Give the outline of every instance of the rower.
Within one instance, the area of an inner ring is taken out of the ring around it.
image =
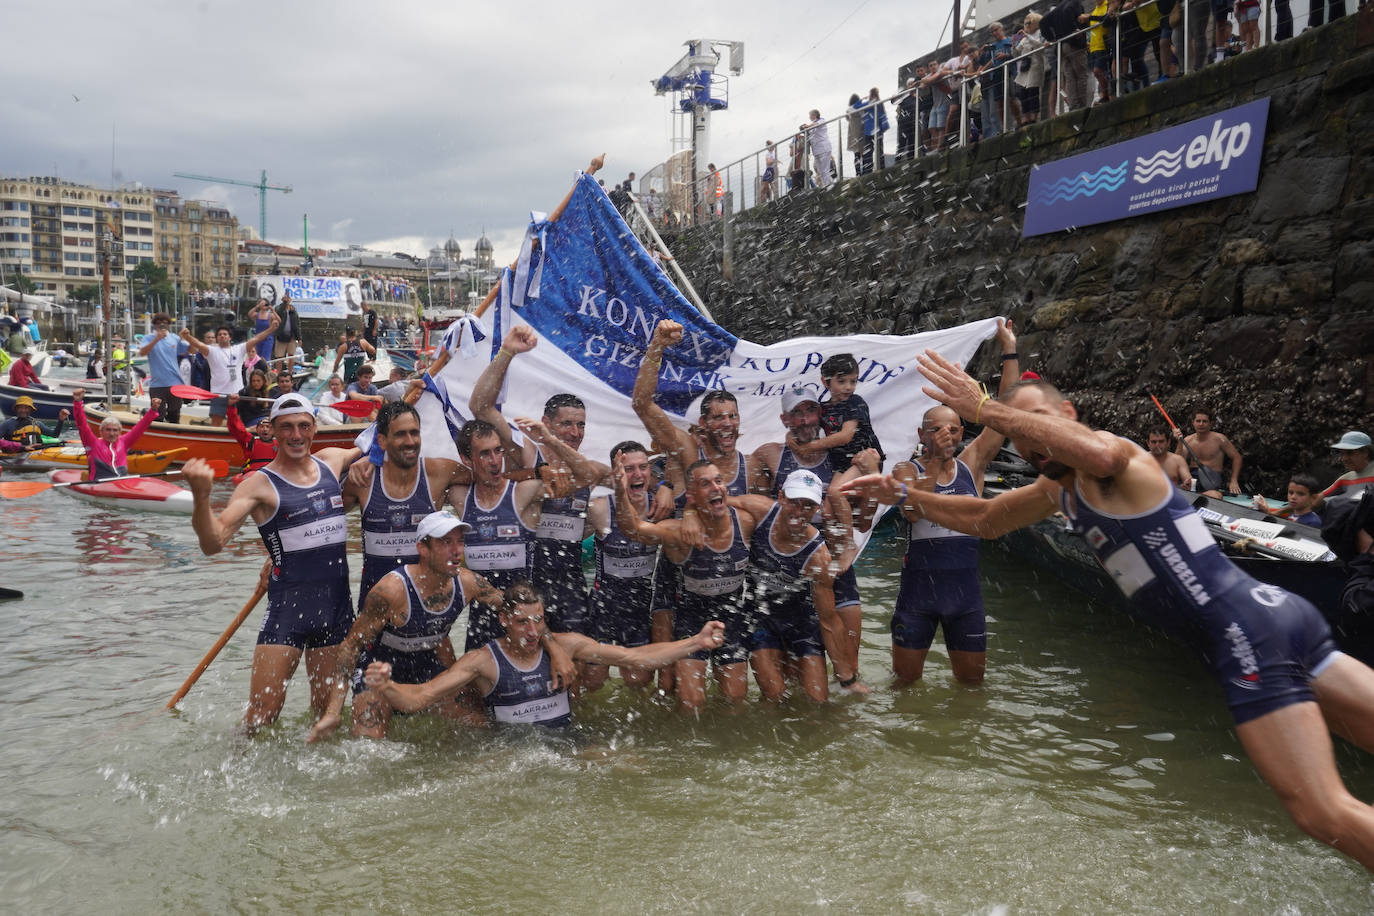
[[[60,410],[56,424],[52,427],[33,417],[35,403],[30,395],[21,395],[15,399],[13,410],[14,415],[0,422],[0,441],[13,444],[14,448],[6,447],[5,451],[18,450],[22,447],[40,446],[44,437],[60,438],[67,420],[72,414],[65,408]]]
[[[349,682],[353,685],[352,735],[384,739],[393,709],[383,692],[367,688],[362,673],[372,662],[391,665],[391,677],[398,683],[422,684],[442,674],[456,659],[447,633],[470,601],[499,608],[504,595],[481,577],[462,567],[464,537],[471,527],[446,510],[428,514],[417,524],[415,548],[417,561],[393,569],[370,589],[358,616],[338,651],[328,706],[311,731],[306,741],[313,742],[338,729]],[[432,712],[478,725],[485,724],[485,716],[451,694],[430,706]],[[554,677],[565,683],[575,675],[566,651],[551,640],[545,642],[554,660]]]
[[[340,362],[345,367],[342,376],[345,383],[353,383],[367,356],[375,357],[376,353],[375,348],[365,340],[360,340],[354,328],[347,326],[342,340],[336,349],[336,358],[329,373],[334,374],[339,372]]]
[[[546,640],[544,601],[527,580],[517,580],[508,585],[498,618],[504,635],[467,653],[445,672],[421,685],[400,684],[392,679],[394,668],[386,662],[374,662],[367,667],[363,681],[368,689],[379,693],[396,711],[420,712],[450,697],[471,684],[484,696],[489,717],[497,723],[535,725],[550,728],[566,727],[573,722],[567,686],[554,681]],[[667,666],[694,652],[710,652],[721,644],[724,626],[718,621],[708,621],[693,636],[669,643],[656,643],[635,648],[605,645],[579,633],[555,633],[551,638],[577,662],[651,669]]]
[[[214,475],[208,463],[196,457],[187,462],[182,472],[193,493],[192,526],[207,557],[221,552],[247,518],[254,520],[272,563],[267,608],[254,652],[249,701],[242,727],[250,734],[276,720],[284,704],[287,682],[304,654],[310,685],[311,707],[317,717],[322,714],[329,699],[329,677],[334,670],[337,647],[347,634],[353,619],[346,552],[347,528],[340,478],[361,452],[358,448],[311,451],[316,428],[313,405],[298,393],[281,397],[272,406],[270,417],[279,452],[270,463],[238,484],[223,511],[215,515],[209,502]]]
[[[161,400],[157,398],[151,398],[149,409],[126,434],[123,430],[122,425],[116,417],[108,414],[100,424],[98,437],[92,433],[84,409],[85,388],[78,388],[73,391],[73,405],[72,410],[81,440],[86,449],[87,465],[87,480],[101,480],[128,475],[128,448],[138,440],[157,418]]]
[[[871,475],[854,481],[848,490],[901,506],[906,512],[980,537],[994,538],[1062,511],[1130,601],[1134,614],[1197,648],[1226,693],[1238,737],[1259,772],[1303,830],[1374,870],[1374,810],[1350,794],[1338,775],[1329,729],[1368,751],[1374,751],[1374,670],[1337,650],[1322,614],[1306,600],[1250,577],[1226,558],[1185,496],[1172,487],[1155,460],[1132,442],[1080,424],[1075,406],[1045,381],[1021,383],[1001,403],[989,399],[964,371],[935,352],[919,357],[919,367],[930,383],[923,390],[967,419],[976,418],[1011,437],[1019,453],[1042,475],[1036,482],[989,499],[931,493],[890,476]]]
[[[695,548],[695,535],[685,530],[682,518],[650,523],[637,516],[630,494],[623,463],[614,471],[616,522],[625,535],[646,544],[661,545],[672,561],[682,568],[682,577],[674,617],[674,635],[680,638],[695,631],[706,620],[722,620],[725,626],[722,643],[709,652],[696,652],[676,664],[675,684],[681,711],[699,712],[705,702],[705,679],[709,660],[723,695],[732,702],[742,701],[747,693],[747,650],[745,643],[751,625],[742,605],[750,541],[757,524],[754,515],[727,504],[729,494],[721,473],[711,461],[699,460],[688,469],[686,515],[699,515],[705,544]]]
[[[227,428],[242,450],[244,461],[240,473],[246,475],[258,470],[270,463],[276,457],[276,443],[269,414],[265,413],[260,416],[251,431],[244,425],[237,408],[237,403],[240,398],[238,394],[228,395],[227,418]]]

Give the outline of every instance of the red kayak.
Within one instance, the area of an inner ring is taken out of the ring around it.
[[[82,482],[83,471],[74,470],[54,470],[47,475],[53,483],[74,484],[61,489],[77,497],[90,502],[115,507],[174,514],[189,514],[192,510],[193,499],[190,491],[158,477],[130,478],[92,482]]]

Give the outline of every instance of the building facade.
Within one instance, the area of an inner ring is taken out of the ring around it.
[[[183,200],[176,190],[159,189],[153,192],[154,206],[153,240],[159,263],[166,267],[169,279],[180,289],[207,290],[234,289],[237,273],[237,253],[238,221],[224,205],[200,200]]]

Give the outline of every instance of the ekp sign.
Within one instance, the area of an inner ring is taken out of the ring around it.
[[[1033,168],[1029,180],[1022,237],[1026,237],[1140,215],[1253,191],[1257,184],[1270,99],[1266,98],[1148,135]]]

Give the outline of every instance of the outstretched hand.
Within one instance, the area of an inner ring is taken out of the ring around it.
[[[840,492],[851,500],[855,498],[871,499],[885,505],[894,505],[899,501],[900,485],[891,474],[869,474],[855,478],[841,486]]]
[[[966,420],[977,422],[978,409],[985,397],[977,382],[964,371],[961,366],[946,359],[934,350],[926,350],[918,359],[918,369],[932,384],[921,387],[923,392],[953,409]]]

